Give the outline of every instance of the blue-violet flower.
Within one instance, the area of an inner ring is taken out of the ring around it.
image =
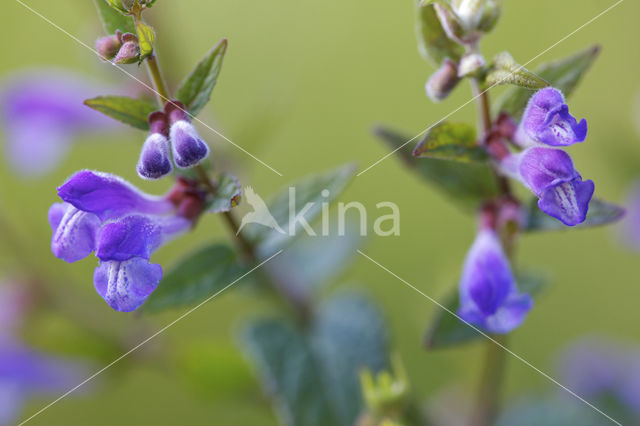
[[[538,206],[545,213],[556,218],[568,226],[574,226],[583,222],[586,218],[590,201],[594,192],[594,183],[590,180],[583,181],[581,176],[575,169],[571,157],[565,152],[558,149],[539,147],[531,147],[519,153],[510,155],[502,160],[501,167],[505,173],[519,180],[539,197]]]
[[[492,229],[481,229],[478,234],[466,258],[459,287],[460,299],[460,306],[457,314],[466,321],[490,333],[505,334],[520,326],[533,305],[533,299],[527,294],[520,294],[509,264],[498,237]]]
[[[209,155],[209,147],[199,136],[195,128],[190,122],[189,117],[183,104],[177,101],[172,101],[165,104],[165,112],[169,120],[170,126],[170,137],[174,161],[179,168],[189,168],[195,166]]]
[[[531,97],[515,136],[515,141],[525,147],[534,144],[543,144],[553,146],[566,146],[585,141],[587,134],[587,123],[584,118],[579,122],[570,114],[563,95],[560,91],[552,87],[548,87],[537,92]]]
[[[64,203],[53,205],[49,212],[49,220],[53,230],[52,251],[58,257],[68,262],[74,262],[94,252],[100,260],[100,266],[95,270],[94,283],[97,291],[114,310],[125,312],[136,310],[156,288],[162,276],[161,266],[149,262],[152,253],[168,241],[188,230],[202,211],[203,202],[199,195],[188,191],[182,191],[180,185],[163,198],[147,195],[117,176],[85,170],[77,173],[58,188],[58,194]]]
[[[166,115],[162,111],[157,111],[149,115],[150,133],[142,148],[139,160],[137,166],[137,171],[140,177],[144,179],[158,179],[168,174],[173,170],[169,151],[170,147],[168,138],[169,132]]]

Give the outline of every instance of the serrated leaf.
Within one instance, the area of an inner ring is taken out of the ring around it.
[[[425,157],[469,163],[472,162],[484,162],[489,158],[485,149],[477,145],[476,132],[474,127],[464,123],[456,123],[444,122],[435,126],[427,132],[422,140],[417,146],[413,152],[413,156],[418,157]]]
[[[242,188],[236,177],[228,173],[223,173],[218,177],[217,184],[217,190],[215,196],[210,200],[208,200],[208,211],[214,213],[228,212],[229,211],[240,203],[242,192]]]
[[[136,25],[136,31],[140,48],[140,61],[141,61],[153,53],[156,35],[155,30],[141,21],[138,21]]]
[[[568,98],[596,59],[600,51],[600,46],[592,46],[572,56],[552,62],[543,64],[535,70],[535,74],[550,83],[550,85],[561,90]],[[521,116],[532,94],[529,90],[518,88],[510,88],[501,97],[497,99],[493,109],[496,116],[501,112],[507,112],[517,119]]]
[[[599,200],[595,198],[591,200],[585,222],[573,227],[568,227],[558,220],[548,215],[540,210],[537,203],[537,199],[533,198],[529,204],[526,218],[523,230],[527,232],[534,232],[564,230],[586,228],[606,225],[614,223],[623,218],[625,214],[625,209],[617,205]]]
[[[149,130],[148,116],[157,109],[156,106],[146,101],[131,98],[123,96],[100,96],[95,98],[85,100],[84,104],[110,117],[136,128],[143,130]]]
[[[189,112],[193,115],[197,115],[208,102],[219,75],[227,47],[227,39],[222,39],[216,46],[212,48],[202,60],[195,67],[181,84],[177,92],[177,97],[186,107]]]
[[[489,164],[471,163],[461,163],[432,158],[417,158],[412,155],[412,144],[406,144],[411,139],[397,133],[379,127],[375,133],[394,150],[398,149],[395,153],[406,165],[429,183],[434,185],[466,210],[474,210],[487,199],[495,197],[499,194],[497,183]]]
[[[251,223],[244,228],[243,233],[247,239],[257,246],[261,256],[268,256],[292,241],[295,236],[291,229],[292,227],[297,235],[301,233],[302,227],[299,220],[293,227],[295,218],[290,216],[301,215],[309,225],[322,212],[322,203],[330,203],[342,193],[354,176],[355,172],[355,166],[348,164],[325,173],[311,175],[290,184],[274,196],[267,206],[270,213],[284,232],[282,233],[260,224]],[[247,189],[245,197],[249,204],[253,204],[251,194]],[[294,208],[293,215],[290,214],[290,202]],[[290,198],[290,193],[295,193],[295,200]],[[325,190],[329,192],[326,197],[321,194]],[[302,212],[309,203],[309,208]]]
[[[124,33],[135,33],[135,25],[132,17],[124,15],[110,6],[105,0],[93,0],[96,7],[106,33],[110,35],[115,34],[117,30],[119,30]]]
[[[231,247],[223,244],[215,244],[199,250],[191,254],[164,276],[158,287],[142,306],[143,312],[156,312],[167,309],[183,307],[193,305],[204,300],[222,290],[239,278],[246,272],[246,268],[239,263],[236,253]]]
[[[459,294],[457,286],[455,290],[449,293],[442,303],[450,312],[446,311],[440,307],[435,307],[436,311],[425,335],[424,346],[428,349],[437,349],[450,347],[471,342],[483,337],[484,336],[449,312],[457,313],[459,306]],[[547,281],[538,274],[524,273],[518,275],[516,279],[519,290],[523,293],[527,293],[534,297],[538,296],[547,285]]]
[[[241,341],[265,388],[274,401],[283,423],[299,426],[352,426],[363,408],[357,371],[365,367],[377,372],[388,367],[388,348],[386,331],[378,311],[365,299],[355,296],[342,296],[333,299],[322,307],[306,328],[296,328],[291,322],[277,318],[254,319],[246,328]]]
[[[434,66],[439,67],[446,56],[455,62],[458,62],[463,53],[462,47],[448,38],[437,16],[433,3],[423,2],[418,2],[417,11],[417,33],[420,53],[423,57],[431,62]]]
[[[544,88],[549,86],[549,83],[515,62],[515,61],[508,52],[502,52],[495,57],[493,65],[486,77],[485,83],[490,86],[509,84],[521,87],[527,89],[535,90]]]

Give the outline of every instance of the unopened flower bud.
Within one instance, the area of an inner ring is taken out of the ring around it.
[[[126,33],[120,38],[123,43],[114,60],[114,63],[119,64],[129,64],[137,62],[139,60],[140,50],[137,37],[130,33]]]
[[[186,168],[193,167],[208,156],[209,152],[209,148],[205,142],[200,138],[195,128],[190,122],[188,115],[183,104],[178,101],[170,101],[165,106],[165,113],[169,119],[170,127],[170,137],[174,161],[179,168]]]
[[[476,28],[483,15],[485,0],[452,0],[452,6],[453,10],[460,20],[463,25],[468,29],[472,30]]]
[[[468,41],[466,37],[467,31],[456,15],[449,6],[435,2],[433,6],[439,20],[447,36],[452,40],[460,44],[464,44]]]
[[[486,33],[492,30],[495,25],[498,21],[502,11],[499,2],[495,0],[486,0],[480,20],[478,23],[477,28],[478,30]]]
[[[98,54],[102,59],[107,60],[112,60],[118,53],[122,46],[121,38],[121,34],[118,33],[100,38],[96,42],[96,50]]]
[[[448,96],[458,83],[460,79],[458,75],[458,69],[457,64],[447,58],[445,58],[441,67],[431,76],[426,85],[426,92],[429,98],[434,102],[438,102],[443,100]]]
[[[166,116],[163,112],[157,111],[149,115],[150,133],[143,145],[137,167],[137,171],[140,177],[144,179],[158,179],[168,174],[172,171],[172,167],[169,150],[169,142],[168,138],[169,130]]]
[[[466,53],[461,59],[460,63],[458,67],[458,77],[471,77],[479,75],[483,71],[486,66],[486,62],[484,58],[481,54],[477,53]]]

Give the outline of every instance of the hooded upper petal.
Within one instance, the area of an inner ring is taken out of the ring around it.
[[[78,210],[70,204],[64,203],[53,204],[49,211],[49,219],[53,232],[51,247],[52,251],[56,257],[71,263],[82,259],[95,250],[96,244],[96,236],[100,226],[100,220],[96,215]]]
[[[105,173],[86,170],[76,173],[58,188],[58,194],[65,201],[75,206],[77,209],[95,214],[103,221],[133,213],[154,214],[162,214],[169,213],[175,208],[170,202],[161,197],[147,195],[120,177]]]
[[[171,162],[169,150],[169,140],[162,134],[155,133],[150,135],[146,140],[143,146],[137,166],[138,175],[144,179],[158,179],[170,173],[173,168]]]
[[[199,136],[194,126],[186,120],[179,120],[171,125],[170,136],[174,160],[177,166],[181,168],[193,167],[208,156],[209,152],[209,147]]]
[[[569,182],[581,176],[578,173],[575,169],[571,157],[564,151],[556,149],[537,147],[526,149],[521,155],[519,170],[521,179],[537,196],[542,196],[548,188],[562,183]]]
[[[579,122],[569,113],[569,109],[561,92],[554,88],[549,87],[538,91],[530,100],[524,114],[516,136],[517,142],[526,145],[532,143],[540,143],[552,146],[568,146],[585,140],[587,133],[587,122],[583,119]]]
[[[519,294],[508,260],[503,252],[499,239],[493,230],[482,230],[477,236],[466,258],[460,283],[460,308],[458,313],[463,319],[492,333],[507,333],[521,324],[532,306],[532,299],[527,294]]]
[[[143,258],[133,258],[125,261],[111,261],[101,262],[100,266],[94,272],[94,282],[96,291],[100,294],[110,307],[117,311],[124,312],[131,312],[139,307],[157,287],[162,277],[162,268],[156,264],[151,264]]]

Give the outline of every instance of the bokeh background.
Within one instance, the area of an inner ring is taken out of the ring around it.
[[[203,128],[218,163],[223,163],[262,194],[269,194],[298,177],[351,161],[364,168],[388,152],[370,131],[381,122],[413,136],[471,98],[467,87],[458,90],[447,101],[435,106],[426,99],[423,86],[433,69],[417,55],[413,1],[361,0],[319,2],[284,0],[238,2],[234,0],[157,1],[147,20],[158,30],[159,54],[170,84],[175,85],[207,50],[222,37],[229,38],[229,50],[212,102],[201,118],[284,174],[281,178]],[[240,319],[262,307],[259,301],[231,291],[200,309],[138,353],[100,377],[91,388],[64,400],[30,422],[34,425],[193,424],[276,424],[276,419],[233,339]],[[17,237],[2,235],[2,273],[20,275],[21,264],[9,255],[20,250],[31,266],[44,272],[58,307],[30,321],[25,337],[33,346],[56,353],[107,362],[118,356],[106,342],[115,340],[133,345],[176,317],[180,312],[140,317],[113,312],[96,294],[91,281],[94,257],[71,266],[54,258],[49,249],[50,232],[46,218],[47,208],[56,200],[55,187],[78,168],[90,168],[118,174],[157,194],[167,189],[168,182],[142,183],[135,175],[134,167],[144,135],[126,128],[117,136],[94,138],[84,136],[56,171],[42,178],[26,180],[16,175],[3,160],[0,170],[0,204]],[[512,335],[511,348],[541,370],[552,372],[558,351],[575,338],[595,332],[638,342],[639,256],[621,245],[613,228],[525,236],[518,252],[518,264],[546,271],[553,287],[540,299],[524,325]],[[621,203],[632,180],[640,176],[639,112],[632,114],[634,100],[640,95],[639,2],[628,0],[533,62],[530,66],[565,56],[595,43],[603,45],[602,55],[569,102],[574,115],[588,118],[590,133],[587,142],[570,150],[580,172],[595,182],[598,197]],[[369,238],[365,252],[429,295],[440,298],[454,282],[474,233],[474,221],[390,158],[356,179],[341,200],[363,202],[375,218],[376,202],[395,201],[401,208],[401,237]],[[405,362],[415,394],[424,400],[452,384],[475,387],[483,352],[479,344],[430,354],[420,347],[426,325],[437,307],[361,257],[336,284],[366,289],[381,305],[391,328],[394,346]],[[136,86],[125,76],[15,1],[5,1],[2,8],[0,77],[34,67],[64,67],[83,73],[107,84]],[[501,22],[481,45],[487,57],[507,49],[522,64],[615,3],[611,0],[507,0]],[[90,46],[103,33],[91,1],[26,0],[29,5]],[[206,217],[194,232],[160,251],[155,258],[165,266],[213,237],[225,238],[225,231],[216,217]],[[553,392],[556,386],[513,358],[508,361],[507,398],[528,392]],[[475,120],[475,106],[469,104],[450,119],[457,121]],[[34,413],[51,399],[31,399],[23,414]],[[127,69],[145,79],[145,72],[134,65]]]

